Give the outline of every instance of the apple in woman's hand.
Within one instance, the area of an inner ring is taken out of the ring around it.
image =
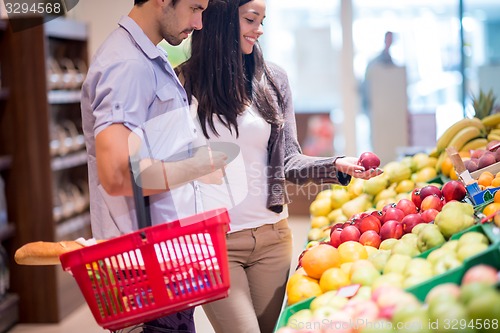
[[[363,166],[366,170],[378,168],[380,165],[380,161],[379,157],[375,154],[371,152],[365,152],[360,155],[358,162],[358,166],[359,165]]]

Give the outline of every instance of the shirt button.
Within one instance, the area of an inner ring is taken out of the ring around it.
[[[186,102],[188,100],[185,98],[183,98],[183,101]]]

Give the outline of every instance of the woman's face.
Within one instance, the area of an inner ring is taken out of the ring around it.
[[[251,54],[253,50],[254,45],[259,37],[263,34],[263,21],[265,17],[265,11],[266,9],[265,0],[252,0],[247,3],[239,7],[240,31],[240,41],[241,49],[243,54]]]

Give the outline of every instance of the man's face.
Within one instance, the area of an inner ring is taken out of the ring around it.
[[[202,27],[202,13],[206,8],[208,4],[208,0],[179,0],[174,7],[170,1],[163,9],[162,15],[160,21],[160,34],[170,45],[178,45],[185,39],[186,39],[193,30],[200,30]]]

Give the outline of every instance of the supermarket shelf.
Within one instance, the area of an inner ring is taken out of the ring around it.
[[[0,156],[0,171],[4,170],[9,168],[12,162],[12,157],[8,155],[3,155],[5,156]]]
[[[58,224],[56,227],[56,240],[65,240],[68,235],[74,234],[90,226],[90,212],[85,212]]]
[[[53,38],[58,38],[72,40],[82,41],[86,41],[88,37],[87,25],[81,22],[76,21],[67,19],[61,17],[44,23],[44,27],[46,36]]]
[[[67,169],[78,166],[85,165],[87,162],[87,154],[85,150],[75,152],[67,155],[53,158],[51,163],[51,167],[53,171],[57,171]]]
[[[4,299],[0,300],[0,332],[6,332],[16,324],[19,320],[19,310],[18,306],[19,298],[16,294],[7,294]]]
[[[10,238],[14,235],[15,231],[15,228],[13,224],[11,223],[8,224],[4,226],[0,226],[0,242],[1,242]]]
[[[5,88],[0,88],[0,101],[7,100],[9,96],[10,92],[9,93],[9,89]]]
[[[80,90],[52,90],[48,92],[48,100],[49,104],[63,104],[78,103],[80,102],[80,98],[81,92]]]

